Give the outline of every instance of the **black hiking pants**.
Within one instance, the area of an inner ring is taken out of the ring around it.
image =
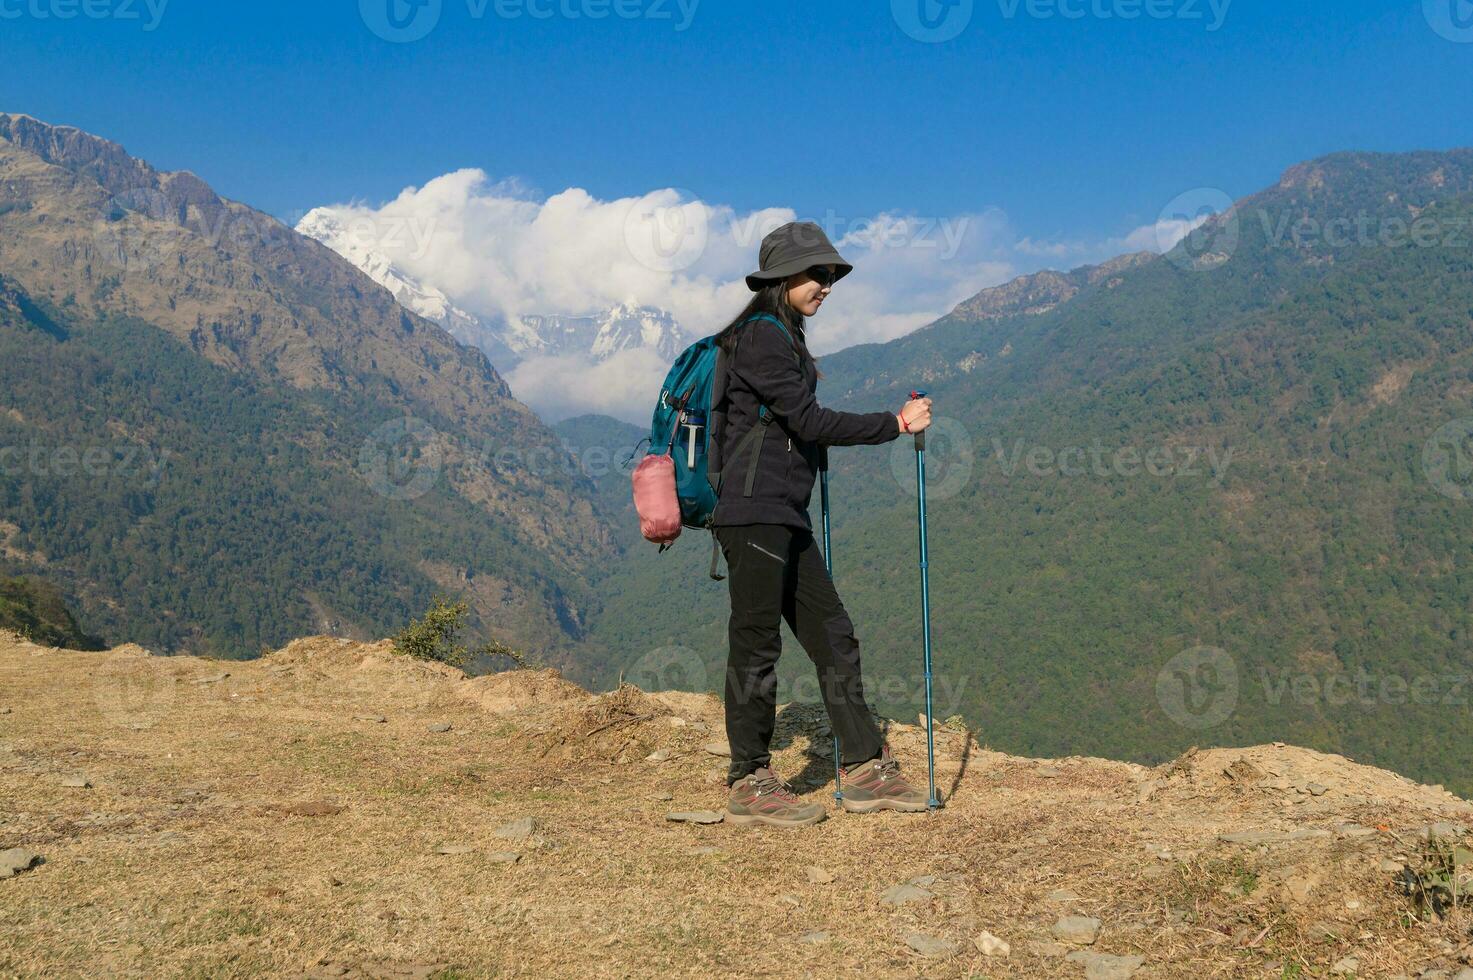
[[[781,651],[781,623],[785,620],[818,670],[819,689],[834,732],[839,735],[842,765],[853,765],[879,756],[883,739],[865,700],[861,676],[859,646],[851,621],[838,596],[823,561],[821,548],[810,531],[774,524],[748,524],[713,528],[726,560],[731,603],[729,654],[725,684],[726,729],[731,752],[728,786],[770,762],[770,744],[775,725],[776,667]]]

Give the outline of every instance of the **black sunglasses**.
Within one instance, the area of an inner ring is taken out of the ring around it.
[[[831,287],[837,279],[837,269],[829,266],[815,266],[806,270],[806,275],[815,281],[822,287],[826,288]]]

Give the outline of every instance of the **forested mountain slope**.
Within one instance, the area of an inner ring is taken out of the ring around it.
[[[1209,221],[1174,252],[1097,279],[1049,310],[978,319],[964,307],[931,327],[891,343],[851,349],[821,360],[830,403],[855,409],[897,406],[910,386],[928,387],[941,417],[931,441],[931,571],[939,714],[961,711],[1000,749],[1051,754],[1088,751],[1157,761],[1194,744],[1234,744],[1279,739],[1341,752],[1468,789],[1473,755],[1469,636],[1473,485],[1465,434],[1473,425],[1473,151],[1395,155],[1341,154],[1293,167],[1279,184]],[[921,690],[912,453],[905,441],[888,448],[835,451],[835,575],[859,627],[872,695],[889,712],[917,706]],[[707,550],[696,535],[665,557],[635,551],[595,635],[627,637],[626,664],[667,662],[674,641],[719,689],[726,601],[720,586],[698,584]],[[688,590],[680,632],[645,606],[673,588]],[[785,678],[812,672],[791,640]]]
[[[390,294],[336,254],[249,207],[221,198],[193,174],[160,172],[104,139],[26,117],[0,115],[0,447],[0,573],[29,573],[61,586],[89,630],[163,650],[245,656],[308,629],[380,637],[419,613],[437,589],[466,597],[479,631],[560,660],[581,643],[587,611],[596,601],[584,582],[609,544],[607,526],[593,514],[591,483],[563,461],[558,438],[516,400],[482,353],[459,345],[438,326],[399,308]]]

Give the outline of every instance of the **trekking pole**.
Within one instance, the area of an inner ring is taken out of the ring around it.
[[[918,500],[919,556],[923,634],[924,680],[925,690],[929,786],[928,808],[933,810],[943,806],[936,793],[932,704],[932,657],[929,603],[928,564],[925,485],[925,430],[915,433]],[[926,397],[925,391],[911,391],[912,400]]]
[[[828,447],[823,445],[820,449],[820,490],[823,557],[827,572],[832,578],[831,535],[828,474]],[[835,777],[835,787],[834,798],[842,802],[842,793],[839,734],[835,728],[832,733]]]

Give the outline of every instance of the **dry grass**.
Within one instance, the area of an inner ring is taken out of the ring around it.
[[[1096,759],[1025,760],[983,750],[965,734],[938,729],[938,784],[956,789],[945,810],[929,815],[841,815],[799,832],[677,825],[662,819],[668,809],[722,808],[724,761],[702,747],[724,737],[720,705],[708,696],[647,694],[629,686],[602,696],[581,695],[553,676],[528,672],[468,683],[456,670],[399,661],[381,645],[313,638],[246,665],[147,656],[136,649],[93,654],[48,650],[0,635],[0,808],[0,846],[39,850],[47,863],[0,883],[0,976],[663,976],[825,976],[854,971],[890,976],[1075,977],[1085,972],[1050,946],[1049,927],[1064,912],[1096,915],[1106,923],[1096,950],[1147,957],[1138,977],[1321,977],[1345,954],[1360,956],[1362,977],[1457,965],[1468,922],[1416,923],[1380,864],[1429,821],[1467,819],[1469,806],[1440,792],[1331,756],[1274,746],[1197,753],[1157,770]],[[822,799],[831,792],[816,708],[793,704],[781,709],[776,763]],[[1269,776],[1324,784],[1321,797],[1261,788],[1222,774],[1239,757]],[[1324,828],[1327,836],[1259,846],[1221,843],[1222,832]],[[890,741],[911,772],[924,776],[924,738],[917,728],[891,723]],[[932,876],[930,900],[894,909],[880,904],[883,889],[921,874]],[[912,931],[956,941],[955,955],[923,959],[902,941]],[[1008,959],[982,957],[970,941],[983,928],[1013,944]],[[522,815],[538,821],[531,838],[508,842],[493,831]],[[831,884],[809,883],[812,864],[837,876]],[[72,773],[91,779],[90,790],[61,786]],[[644,761],[655,747],[672,751],[665,763]],[[437,854],[443,844],[470,846],[469,853]],[[491,859],[507,849],[522,854],[515,864]],[[449,721],[451,733],[430,734],[427,725]],[[1392,832],[1346,830],[1348,821]]]

